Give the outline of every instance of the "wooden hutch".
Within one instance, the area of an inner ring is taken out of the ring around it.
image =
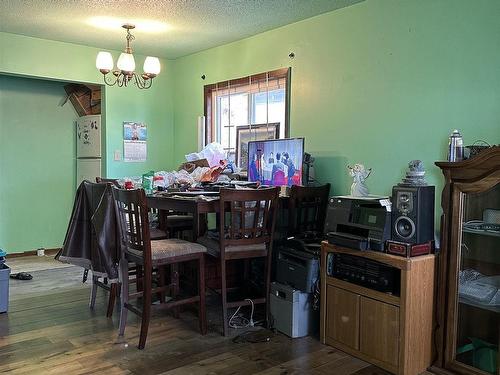
[[[450,373],[484,375],[489,374],[500,374],[499,366],[500,296],[500,231],[497,226],[500,222],[500,147],[496,146],[483,151],[471,159],[460,162],[437,162],[445,177],[445,184],[442,194],[441,244],[437,304],[437,329],[436,334],[437,358],[432,369],[436,373]]]

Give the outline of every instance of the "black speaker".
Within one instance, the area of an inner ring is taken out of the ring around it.
[[[434,220],[435,186],[393,186],[392,195],[392,228],[391,233],[392,240],[413,244],[421,244],[429,241],[434,240]]]

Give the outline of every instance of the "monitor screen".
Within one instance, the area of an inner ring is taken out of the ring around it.
[[[302,175],[304,144],[304,138],[293,138],[291,139],[284,139],[260,141],[250,141],[248,144],[248,180],[253,182],[260,181],[263,185],[280,186],[302,185]]]

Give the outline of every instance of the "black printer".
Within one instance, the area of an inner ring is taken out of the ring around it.
[[[278,247],[276,263],[276,281],[282,284],[290,286],[305,293],[309,293],[313,292],[315,284],[319,277],[319,260],[322,236],[310,233],[304,233],[303,235],[286,240]]]
[[[366,197],[339,196],[337,197],[330,197],[325,225],[325,233],[329,243],[361,250],[373,250],[384,251],[385,240],[390,239],[391,214],[390,209],[386,209],[390,206],[389,198],[385,197]]]

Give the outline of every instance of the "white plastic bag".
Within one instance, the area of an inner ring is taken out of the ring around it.
[[[203,159],[207,159],[208,163],[210,167],[217,166],[219,165],[221,160],[227,160],[227,153],[222,146],[222,145],[216,142],[214,142],[205,146],[203,150],[198,153],[192,153],[185,156],[187,161],[193,161]]]
[[[191,173],[191,177],[195,180],[193,181],[199,182],[201,181],[201,177],[206,173],[206,171],[210,169],[209,167],[198,167]]]

